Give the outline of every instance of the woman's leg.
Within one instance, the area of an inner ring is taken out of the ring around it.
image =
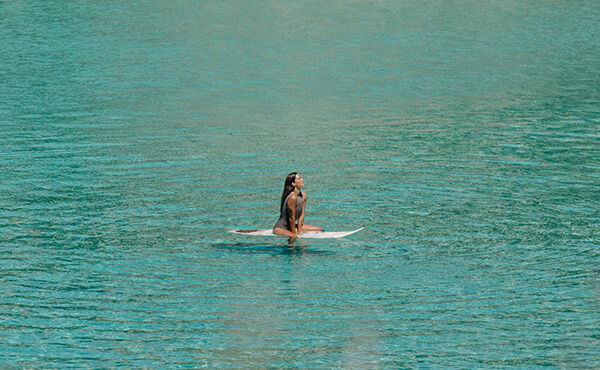
[[[322,228],[318,226],[306,224],[304,224],[303,223],[301,232],[312,231],[323,231],[323,228]]]
[[[276,235],[285,236],[289,237],[289,241],[288,245],[291,246],[293,246],[297,236],[287,229],[277,227],[273,229],[273,233]]]
[[[285,236],[296,239],[296,235],[291,232],[291,231],[287,229],[277,227],[273,229],[273,233],[276,235]]]

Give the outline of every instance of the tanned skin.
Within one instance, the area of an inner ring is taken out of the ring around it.
[[[307,231],[322,231],[322,227],[306,224],[304,224],[305,211],[307,200],[307,196],[306,192],[303,192],[304,202],[301,213],[298,219],[298,224],[296,224],[296,206],[301,189],[304,185],[304,182],[301,176],[297,173],[295,180],[292,184],[294,187],[292,194],[288,199],[289,218],[288,220],[289,229],[279,228],[274,228],[273,233],[277,235],[286,236],[290,238],[290,245],[294,242],[298,235]]]

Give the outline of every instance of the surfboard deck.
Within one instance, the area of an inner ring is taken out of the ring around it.
[[[329,238],[340,238],[351,235],[365,229],[362,227],[356,230],[348,231],[308,231],[298,235],[298,238],[328,239]],[[273,234],[273,229],[257,229],[253,230],[229,230],[229,232],[237,234],[253,236],[281,236]]]

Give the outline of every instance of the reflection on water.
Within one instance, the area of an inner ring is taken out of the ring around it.
[[[317,250],[318,247],[312,247],[309,245],[295,243],[295,245],[271,245],[260,243],[244,243],[239,242],[235,243],[222,243],[214,244],[213,247],[218,249],[222,249],[244,254],[259,254],[264,253],[274,255],[303,255],[307,254],[316,255],[327,255],[334,252]]]

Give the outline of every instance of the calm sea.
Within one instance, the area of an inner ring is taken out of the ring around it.
[[[600,8],[597,1],[218,1],[13,1],[0,2],[0,367],[328,367],[371,368],[430,367],[600,367]],[[306,222],[332,230],[367,229],[343,240],[301,240],[289,248],[285,239],[244,237],[226,233],[232,228],[270,228],[275,223],[285,174],[300,171],[309,194]]]

